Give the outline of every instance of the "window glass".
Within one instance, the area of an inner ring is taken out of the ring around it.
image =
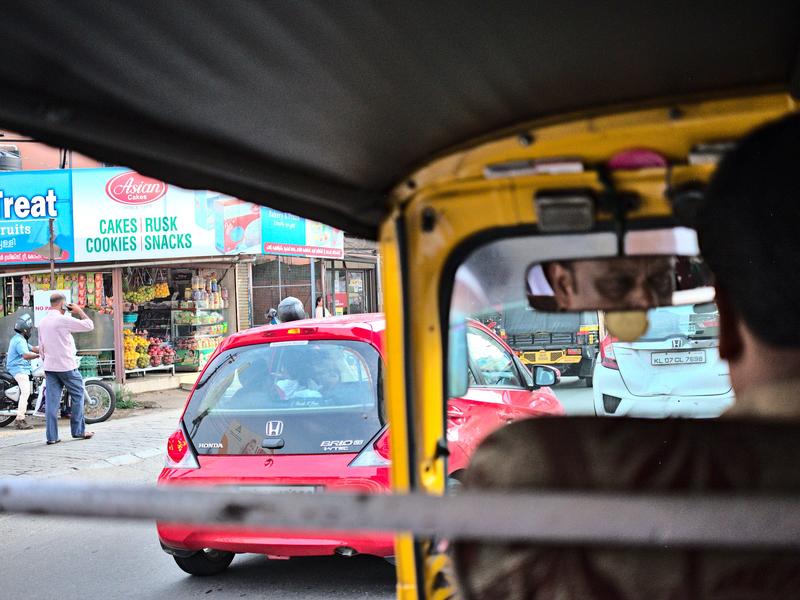
[[[685,295],[675,299],[677,306],[665,306],[648,310],[646,331],[634,341],[623,341],[610,334],[608,327],[609,315],[601,311],[553,312],[531,309],[526,284],[529,264],[550,260],[610,256],[617,252],[616,244],[608,244],[604,233],[547,236],[537,235],[500,239],[475,249],[460,266],[456,274],[451,310],[490,325],[506,343],[524,368],[512,373],[502,348],[495,348],[482,332],[471,331],[468,337],[469,349],[480,385],[502,386],[506,376],[524,385],[529,371],[538,366],[554,367],[560,373],[560,383],[534,393],[551,394],[567,415],[651,418],[715,418],[726,412],[735,402],[727,363],[719,354],[719,316],[717,306],[703,295]],[[678,274],[685,280],[703,265],[701,258],[694,257],[679,264],[692,269]],[[579,290],[587,282],[575,279],[574,286]],[[519,402],[530,402],[520,396]]]
[[[262,453],[305,454],[357,451],[381,428],[378,391],[380,358],[376,350],[367,343],[346,341],[301,341],[279,342],[234,349],[219,355],[207,369],[191,399],[183,423],[199,454],[258,454]],[[265,438],[280,438],[283,445],[276,449]]]
[[[515,366],[513,356],[509,353],[499,344],[484,332],[472,327],[468,329],[467,340],[470,360],[477,368],[481,375],[483,385],[491,387],[510,387],[519,388],[523,387]]]

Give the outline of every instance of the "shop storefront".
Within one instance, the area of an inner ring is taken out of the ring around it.
[[[342,260],[316,259],[292,256],[259,256],[251,266],[251,283],[252,325],[264,325],[267,321],[266,314],[270,308],[276,308],[281,300],[288,296],[294,296],[302,302],[308,315],[313,317],[317,298],[321,297],[330,315],[340,315],[379,312],[377,256],[362,254],[348,257],[346,250]]]
[[[289,264],[315,261],[343,256],[343,233],[330,227],[214,193],[181,189],[122,168],[93,169],[0,173],[0,189],[6,202],[0,225],[0,257],[4,295],[0,325],[0,352],[7,347],[17,315],[34,310],[36,292],[65,291],[95,321],[95,333],[75,337],[85,370],[120,380],[153,372],[198,371],[222,340],[242,326],[251,324],[239,314],[243,306],[253,315],[251,291],[239,273],[257,260],[267,264],[286,264],[282,272],[290,288],[293,276]]]
[[[367,263],[359,261],[345,260],[341,261],[331,261],[326,270],[326,285],[325,304],[331,314],[340,315],[377,312],[376,271],[376,263]]]
[[[172,373],[199,370],[224,337],[236,330],[234,262],[206,263],[175,265],[161,262],[146,266],[107,265],[102,267],[87,266],[88,271],[60,268],[55,276],[55,285],[51,287],[49,272],[10,273],[2,276],[5,293],[0,321],[0,348],[7,348],[16,319],[23,313],[33,314],[35,305],[44,308],[52,290],[65,291],[71,300],[82,306],[95,325],[94,331],[76,336],[76,346],[81,357],[81,370],[88,376],[116,377],[116,341],[122,340],[122,370],[126,378],[157,371]],[[117,276],[122,282],[121,324],[116,327],[114,313],[119,306],[113,296],[113,282]],[[37,338],[35,329],[31,340],[36,344]]]

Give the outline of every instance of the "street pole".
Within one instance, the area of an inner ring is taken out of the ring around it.
[[[116,382],[123,385],[125,381],[124,354],[123,317],[123,285],[122,268],[116,267],[112,269],[112,295],[114,299],[113,304],[114,353],[114,367]]]
[[[315,273],[315,260],[312,256],[310,259],[310,279],[311,301],[310,303],[311,307],[311,311],[310,318],[315,318],[316,314],[316,296]],[[324,317],[324,310],[323,315]]]
[[[55,288],[54,255],[54,243],[55,239],[54,232],[54,218],[50,217],[49,220],[49,251],[50,273],[50,290]]]

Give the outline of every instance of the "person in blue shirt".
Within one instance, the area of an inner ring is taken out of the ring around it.
[[[17,429],[32,429],[32,425],[26,421],[26,412],[31,386],[30,378],[31,374],[31,365],[30,360],[39,357],[38,348],[30,345],[28,341],[32,332],[33,324],[30,315],[24,314],[18,318],[15,324],[15,334],[10,341],[6,361],[7,371],[16,379],[20,392],[15,425]]]

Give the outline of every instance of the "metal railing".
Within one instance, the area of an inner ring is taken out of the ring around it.
[[[95,517],[277,529],[410,532],[422,537],[438,536],[452,539],[521,540],[545,543],[618,544],[648,546],[692,546],[800,548],[800,498],[787,496],[637,495],[538,492],[513,494],[465,491],[454,496],[338,494],[267,494],[250,490],[183,486],[133,486],[105,483],[9,478],[0,479],[0,512],[77,517]]]

